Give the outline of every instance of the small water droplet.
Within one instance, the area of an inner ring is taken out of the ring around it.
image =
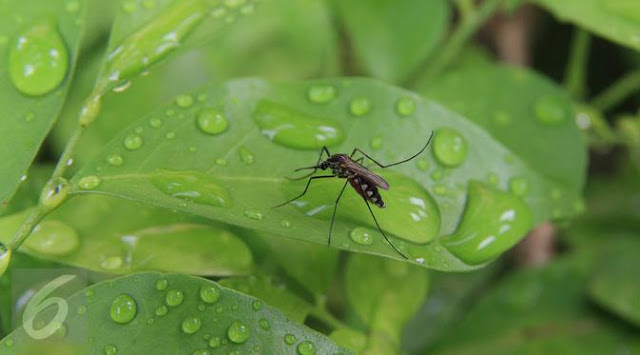
[[[231,207],[231,200],[228,191],[223,187],[217,183],[213,176],[199,171],[182,171],[178,172],[168,171],[159,171],[159,173],[151,177],[151,182],[156,188],[172,197],[190,202],[194,202],[200,204],[205,204],[218,207]]]
[[[263,303],[261,301],[257,300],[256,300],[252,302],[252,307],[254,311],[258,311],[262,309],[263,307]]]
[[[6,245],[1,242],[0,243],[0,276],[2,276],[6,271],[9,265],[12,253],[11,250],[6,247]]]
[[[26,181],[28,177],[26,176],[28,175],[23,175],[20,177],[20,181],[22,182]]]
[[[357,227],[351,231],[349,235],[351,240],[358,244],[363,245],[371,245],[373,242],[373,238],[371,233],[368,229],[360,227]]]
[[[126,324],[132,321],[136,315],[137,311],[137,306],[135,301],[130,295],[126,294],[121,294],[114,299],[111,306],[110,311],[110,315],[112,320],[117,323],[122,324]]]
[[[70,189],[68,181],[65,179],[60,177],[58,178],[54,178],[49,180],[45,186],[40,196],[39,203],[48,210],[53,209],[60,205],[66,198]]]
[[[70,226],[62,222],[54,220],[47,220],[38,224],[33,230],[30,236],[25,242],[26,247],[43,255],[52,255],[59,256],[67,254],[75,250],[79,245],[79,239],[76,230]]]
[[[295,335],[291,334],[287,334],[284,336],[284,340],[287,345],[292,345],[296,343],[297,341],[297,339]]]
[[[192,96],[187,94],[182,94],[184,95],[179,95],[176,99],[176,105],[177,105],[182,108],[187,108],[193,105],[194,100]]]
[[[84,292],[85,297],[88,298],[92,298],[94,295],[94,291],[90,289]]]
[[[157,307],[155,310],[155,314],[158,316],[163,316],[167,314],[168,312],[168,308],[165,306],[164,305]]]
[[[106,157],[106,160],[109,165],[116,166],[120,166],[122,165],[124,161],[123,157],[119,154],[113,153],[115,154],[111,154]]]
[[[217,348],[221,345],[221,341],[219,337],[212,337],[209,341],[208,345],[212,348]]]
[[[350,103],[349,108],[350,113],[355,116],[362,116],[368,113],[372,109],[372,104],[370,100],[366,98],[362,97],[358,97],[353,99]]]
[[[215,135],[222,133],[227,130],[228,124],[227,120],[222,113],[218,110],[214,108],[205,108],[200,111],[197,117],[197,124],[200,130],[206,134]]]
[[[378,150],[382,148],[383,144],[383,138],[379,135],[372,138],[371,139],[369,143],[370,147],[374,150]]]
[[[200,328],[201,326],[201,321],[199,317],[195,316],[189,316],[183,320],[182,327],[183,332],[187,334],[193,334],[197,332]]]
[[[142,137],[136,134],[131,134],[126,137],[125,138],[123,142],[124,147],[129,150],[135,150],[139,149],[142,145],[143,141]]]
[[[92,190],[98,187],[101,183],[101,178],[97,176],[93,175],[92,175],[81,178],[78,182],[78,186],[80,189],[87,190]]]
[[[260,220],[264,218],[264,215],[258,210],[252,209],[248,209],[243,212],[244,216],[248,217],[248,218],[256,220]]]
[[[310,101],[314,103],[326,103],[332,100],[336,97],[337,92],[334,86],[328,85],[313,85],[309,90],[307,94]]]
[[[210,351],[206,349],[198,349],[200,350],[196,350],[191,354],[194,355],[211,355]]]
[[[205,303],[212,304],[217,302],[220,297],[220,292],[218,288],[216,286],[212,285],[205,284],[201,286],[200,291],[200,297]]]
[[[215,160],[216,165],[221,166],[227,166],[228,163],[226,159],[218,158],[220,159],[216,159],[216,162]]]
[[[168,285],[168,281],[165,279],[161,279],[157,280],[155,285],[156,289],[157,290],[161,291],[166,289]]]
[[[416,104],[414,100],[412,98],[408,97],[402,97],[397,101],[396,106],[396,112],[401,116],[409,116],[414,113],[416,108]]]
[[[291,222],[288,220],[284,220],[280,221],[280,226],[285,228],[289,228],[291,226]]]
[[[104,348],[104,355],[116,355],[118,352],[118,350],[116,346],[114,345],[106,345]]]
[[[169,291],[168,290],[166,297],[165,296],[165,301],[168,306],[174,307],[179,305],[183,302],[184,298],[184,295],[182,291],[174,289],[173,289]]]
[[[264,319],[260,319],[258,323],[260,327],[261,328],[266,331],[270,330],[270,324],[267,319],[262,318]]]
[[[120,93],[124,92],[130,88],[132,83],[130,80],[126,80],[119,83],[115,86],[112,89],[112,91],[116,93]]]
[[[154,128],[159,128],[162,124],[163,123],[161,119],[157,118],[153,118],[149,120],[149,125]]]
[[[298,354],[303,355],[313,355],[316,353],[316,349],[314,344],[312,342],[308,341],[303,341],[298,345],[297,350]]]
[[[165,136],[168,139],[174,139],[176,135],[175,132],[171,131],[172,132],[167,132]]]
[[[246,165],[250,165],[254,163],[254,157],[252,153],[247,148],[243,147],[242,146],[239,150],[240,157],[242,162]]]
[[[228,337],[231,342],[239,344],[246,342],[250,336],[250,330],[243,322],[239,320],[234,320],[230,325],[227,332]]]
[[[522,197],[527,195],[529,191],[529,184],[526,178],[520,177],[515,177],[510,180],[509,187],[510,185],[510,191],[517,196]]]
[[[94,95],[87,99],[82,107],[80,111],[80,116],[78,121],[81,126],[85,127],[95,120],[99,113],[100,113],[102,101],[102,96],[98,95]]]
[[[31,122],[35,120],[35,114],[31,111],[27,111],[24,116],[24,120],[27,122]]]
[[[429,169],[430,165],[428,160],[426,159],[419,159],[416,164],[419,170],[423,171],[427,171]]]
[[[550,96],[545,96],[536,101],[534,109],[535,111],[535,115],[538,121],[546,125],[557,125],[566,121],[569,115],[567,110],[565,107],[561,98],[554,95],[548,95]]]
[[[441,180],[444,176],[444,172],[441,170],[434,170],[430,175],[431,179],[435,181],[437,181]]]
[[[467,143],[460,133],[453,129],[447,127],[438,129],[433,140],[433,151],[436,158],[440,163],[448,167],[456,167],[463,163],[467,156]]]
[[[38,96],[46,94],[52,91],[60,85],[66,76],[69,64],[68,52],[64,42],[60,35],[53,20],[48,18],[39,20],[22,30],[16,37],[9,50],[8,63],[9,76],[14,86],[23,94],[33,96]]]

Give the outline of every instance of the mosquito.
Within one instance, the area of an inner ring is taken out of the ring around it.
[[[370,205],[370,202],[380,208],[385,208],[386,206],[377,188],[385,190],[389,190],[389,184],[380,176],[372,172],[362,164],[365,158],[366,158],[378,166],[383,169],[402,164],[410,161],[423,153],[429,144],[433,136],[433,131],[423,148],[414,155],[401,161],[390,164],[383,164],[375,160],[369,155],[356,147],[349,156],[343,153],[331,154],[325,145],[323,146],[317,161],[315,165],[296,169],[293,171],[298,171],[308,169],[314,169],[310,174],[297,178],[287,178],[294,181],[309,178],[303,191],[300,195],[274,207],[280,207],[288,204],[304,196],[307,192],[312,181],[319,179],[332,178],[344,178],[346,180],[338,196],[335,201],[330,224],[328,240],[328,245],[331,245],[332,232],[335,218],[339,202],[348,184],[362,197],[378,229],[390,246],[400,255],[406,259],[410,259],[397,248],[389,239],[381,227]],[[324,170],[331,169],[331,174],[314,176],[318,169]],[[359,153],[364,156],[354,160],[355,153]],[[323,160],[324,153],[328,158]]]

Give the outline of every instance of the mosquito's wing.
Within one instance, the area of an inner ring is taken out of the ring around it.
[[[351,161],[347,163],[347,168],[355,173],[359,174],[363,178],[369,181],[377,186],[382,189],[387,190],[389,189],[389,185],[383,178],[367,169],[367,168],[355,162]]]

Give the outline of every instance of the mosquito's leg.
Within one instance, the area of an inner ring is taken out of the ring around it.
[[[389,244],[397,253],[403,257],[408,260],[409,258],[402,252],[397,248],[395,246],[388,238],[380,226],[375,215],[372,210],[367,200],[363,197],[364,200],[373,218],[376,225],[381,233],[385,239]]]
[[[339,201],[346,187],[349,182],[349,180],[347,179],[340,192],[335,202],[335,203],[332,215],[330,227],[329,232],[328,243],[329,247],[331,245],[331,241],[332,231],[334,223],[336,213],[338,206]]]
[[[423,148],[418,152],[409,158],[405,159],[401,161],[390,164],[385,165],[377,161],[364,152],[358,148],[355,148],[351,154],[351,158],[357,151],[363,155],[374,163],[382,168],[386,168],[404,163],[405,163],[413,159],[419,155],[426,149],[430,142],[433,136],[433,130],[427,142]]]
[[[323,153],[327,153],[327,158],[331,156],[329,151],[327,147],[323,146],[321,150],[315,166],[319,165],[322,160],[323,154]],[[296,181],[304,179],[314,174],[317,170],[317,168],[312,170],[312,172],[301,177],[296,178],[292,178],[286,177],[285,178],[291,181]],[[301,169],[297,169],[294,171],[298,171]]]
[[[310,177],[305,188],[303,192],[298,196],[292,199],[278,205],[274,206],[274,208],[280,207],[294,201],[299,198],[305,195],[309,187],[312,180],[317,179],[325,178],[329,178],[336,177],[333,175],[323,175],[319,176]]]

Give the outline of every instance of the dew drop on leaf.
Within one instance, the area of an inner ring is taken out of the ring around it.
[[[201,321],[199,317],[195,316],[190,316],[186,318],[185,318],[182,323],[182,329],[184,333],[189,334],[193,334],[197,332],[200,328],[201,326]]]
[[[167,314],[168,312],[168,308],[165,306],[164,305],[157,307],[155,310],[155,314],[158,316],[163,316]]]
[[[213,348],[217,348],[221,345],[221,341],[219,337],[212,337],[209,341],[208,343],[209,347]]]
[[[179,95],[176,99],[176,105],[177,105],[182,108],[187,108],[193,105],[194,100],[192,96],[188,94],[181,94],[183,95]]]
[[[200,291],[200,297],[205,303],[212,304],[217,302],[220,296],[220,292],[218,288],[217,287],[212,285],[205,284],[201,286]]]
[[[289,228],[291,226],[291,222],[288,220],[284,220],[280,221],[280,226],[285,228]]]
[[[76,230],[70,226],[62,222],[54,220],[48,220],[40,223],[34,228],[30,236],[25,242],[26,247],[44,255],[65,255],[75,250],[79,244],[79,239]]]
[[[51,209],[55,208],[61,204],[66,198],[70,189],[68,181],[64,178],[58,177],[49,180],[45,186],[40,196],[39,203],[47,209]]]
[[[165,279],[159,279],[158,281],[157,279],[155,286],[156,290],[160,291],[166,289],[168,285],[168,281]]]
[[[544,96],[537,100],[534,107],[535,115],[538,121],[546,125],[557,125],[566,121],[569,115],[561,99],[556,96],[548,95],[550,96]]]
[[[197,171],[183,171],[179,172],[167,171],[159,171],[159,173],[151,177],[151,182],[156,188],[170,196],[176,198],[200,204],[204,204],[217,207],[229,207],[231,204],[231,200],[226,189],[217,183],[211,175]]]
[[[467,143],[460,133],[451,128],[441,128],[436,131],[433,143],[433,151],[436,158],[441,164],[450,167],[457,167],[465,161],[467,156]]]
[[[373,239],[371,231],[367,228],[357,227],[352,230],[349,235],[351,240],[358,244],[363,245],[370,245],[373,243]]]
[[[199,113],[196,119],[199,129],[206,134],[215,135],[222,133],[227,130],[228,124],[226,119],[222,113],[218,109],[212,108],[203,108]]]
[[[350,113],[355,116],[362,116],[366,114],[371,110],[372,106],[371,101],[367,98],[362,97],[358,97],[353,99],[350,103],[349,108]]]
[[[258,323],[261,329],[266,330],[264,331],[270,330],[271,327],[269,322],[266,319],[262,318],[264,319],[260,319]]]
[[[226,159],[218,158],[220,159],[216,159],[215,163],[217,164],[215,165],[222,166],[226,166],[228,163]]]
[[[297,341],[297,339],[295,335],[291,334],[287,334],[284,336],[284,340],[287,345],[292,345],[296,343]]]
[[[262,309],[263,307],[263,303],[261,301],[257,300],[256,300],[252,302],[252,307],[254,311],[258,311]]]
[[[142,137],[136,134],[131,134],[126,137],[125,138],[123,142],[124,147],[129,150],[135,150],[139,149],[142,145],[143,141]]]
[[[239,150],[240,157],[242,162],[246,165],[250,165],[253,164],[255,159],[253,153],[246,148],[242,146]]]
[[[414,112],[416,108],[416,104],[414,100],[412,98],[408,97],[403,97],[398,100],[396,104],[396,112],[401,116],[409,116],[414,113]]]
[[[424,159],[418,159],[416,163],[418,169],[422,171],[426,171],[428,170],[430,165],[428,160]]]
[[[308,341],[303,341],[298,345],[297,350],[298,354],[301,355],[313,355],[316,353],[316,349],[314,344],[312,342]]]
[[[329,102],[335,98],[337,93],[335,87],[328,85],[315,85],[310,87],[307,94],[309,100],[314,103],[325,103]]]
[[[134,299],[130,295],[126,294],[123,294],[116,297],[113,301],[110,310],[110,315],[112,320],[117,323],[122,324],[126,324],[130,322],[135,318],[137,311],[137,305]]]
[[[78,182],[78,186],[80,189],[87,190],[92,190],[98,187],[101,183],[101,178],[97,176],[93,175],[92,175],[81,178]]]
[[[194,355],[211,355],[210,351],[206,349],[198,349],[200,350],[196,350],[191,354]]]
[[[250,336],[250,331],[248,327],[241,321],[235,319],[230,325],[227,332],[228,337],[231,342],[239,344],[246,342]]]
[[[248,209],[243,212],[244,216],[248,217],[248,218],[256,220],[260,220],[263,219],[264,216],[261,211],[253,209]]]
[[[67,73],[69,62],[67,49],[52,19],[46,18],[39,20],[22,30],[16,37],[9,50],[8,67],[9,75],[13,84],[21,93],[32,96],[38,96],[49,93],[61,84]]]
[[[510,191],[515,195],[519,197],[522,197],[527,195],[529,191],[529,184],[526,178],[520,177],[515,177],[510,180],[509,185]]]
[[[118,350],[116,346],[114,345],[106,345],[103,350],[104,350],[104,355],[116,355],[118,352]]]
[[[174,289],[168,291],[165,298],[165,301],[168,306],[174,307],[179,305],[183,302],[184,298],[184,295],[182,291]]]
[[[113,153],[115,154],[111,154],[106,157],[106,161],[109,165],[116,166],[120,166],[122,165],[124,161],[123,157],[119,154]]]
[[[149,125],[154,128],[159,128],[162,124],[162,120],[158,118],[153,118],[149,120]]]

